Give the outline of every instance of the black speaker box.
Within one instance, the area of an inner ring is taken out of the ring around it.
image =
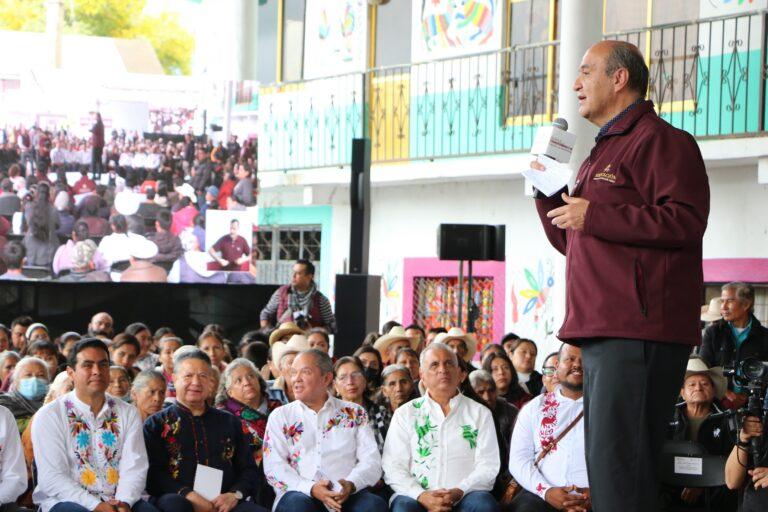
[[[477,261],[490,260],[505,261],[505,225],[498,226],[471,224],[440,224],[438,231],[438,255],[441,260],[470,260]]]
[[[379,326],[379,317],[381,277],[370,275],[346,274],[336,274],[335,306],[337,325],[337,332],[334,338],[334,357],[340,357],[352,354],[361,344],[367,332],[378,332]]]

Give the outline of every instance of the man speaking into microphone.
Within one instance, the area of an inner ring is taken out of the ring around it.
[[[538,191],[535,202],[548,239],[557,250],[566,255],[566,314],[558,338],[581,346],[584,365],[586,459],[593,507],[596,512],[657,511],[658,459],[692,347],[700,343],[699,317],[702,292],[702,242],[709,210],[709,188],[704,163],[694,138],[657,117],[652,101],[643,100],[648,87],[648,69],[638,48],[626,42],[604,41],[592,46],[584,56],[573,88],[578,96],[579,114],[600,128],[595,145],[579,170],[573,191],[568,196],[567,187],[550,198]],[[540,171],[545,169],[535,161],[531,166]]]

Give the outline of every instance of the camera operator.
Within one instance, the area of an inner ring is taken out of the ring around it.
[[[715,321],[705,330],[700,355],[708,366],[737,367],[742,360],[751,356],[761,361],[768,361],[768,331],[754,315],[755,291],[751,285],[741,282],[731,282],[721,287],[721,308],[722,320]],[[746,396],[743,389],[730,376],[727,394],[722,404],[727,408],[738,409],[746,403]]]
[[[760,460],[754,461],[750,452],[751,440],[755,438],[763,438],[764,427],[759,418],[752,416],[748,416],[744,419],[739,436],[739,442],[732,449],[725,466],[725,475],[726,483],[729,489],[743,489],[741,512],[763,512],[768,510],[768,458],[764,449]]]
[[[261,328],[269,327],[291,321],[301,328],[306,330],[312,327],[322,327],[332,334],[336,333],[336,320],[329,301],[318,289],[314,281],[315,267],[309,260],[301,259],[294,263],[291,284],[281,286],[272,296],[260,314]]]

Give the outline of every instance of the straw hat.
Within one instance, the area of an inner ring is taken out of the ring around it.
[[[719,320],[723,317],[720,312],[721,301],[721,297],[717,297],[710,300],[709,305],[703,305],[701,308],[701,321],[706,322],[711,322]]]
[[[403,340],[408,341],[412,349],[416,350],[419,340],[417,337],[411,337],[407,335],[405,329],[401,326],[393,326],[388,333],[378,338],[373,345],[377,351],[384,356],[392,343]]]
[[[299,334],[294,334],[288,342],[275,342],[272,346],[272,360],[275,365],[279,367],[281,358],[288,353],[293,352],[300,352],[311,348],[307,340],[306,336]]]
[[[269,345],[272,346],[273,344],[287,335],[291,335],[296,334],[304,335],[307,333],[300,328],[293,322],[284,322],[279,325],[269,336]]]
[[[727,388],[727,380],[723,373],[723,367],[715,367],[709,368],[703,360],[697,357],[689,359],[683,383],[689,376],[694,375],[706,374],[710,376],[712,382],[715,389],[715,394],[718,399],[722,399],[725,395]]]
[[[475,354],[477,349],[477,341],[474,335],[470,333],[465,333],[460,327],[452,327],[445,333],[439,333],[433,341],[445,344],[449,341],[455,339],[459,339],[464,341],[467,348],[467,354],[465,358],[466,361],[471,361]]]

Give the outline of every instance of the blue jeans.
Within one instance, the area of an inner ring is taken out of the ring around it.
[[[72,502],[59,502],[51,508],[49,512],[91,512],[89,509],[79,504]],[[158,512],[157,508],[151,504],[143,500],[138,500],[132,508],[132,512]]]
[[[184,497],[177,494],[168,493],[157,498],[152,498],[152,503],[162,512],[193,512],[193,506],[191,502]],[[234,508],[232,512],[267,512],[266,509],[250,501],[242,501]],[[139,511],[134,510],[133,512],[152,512],[143,510]]]
[[[494,499],[490,492],[484,491],[474,491],[465,495],[459,503],[454,506],[453,510],[459,512],[498,512],[500,509],[498,502]],[[391,508],[392,512],[426,512],[426,508],[410,497],[399,495],[393,500]]]
[[[280,500],[274,512],[326,512],[324,505],[318,500],[297,491],[288,491]],[[381,498],[365,490],[352,494],[342,506],[342,512],[387,512],[387,503]]]

